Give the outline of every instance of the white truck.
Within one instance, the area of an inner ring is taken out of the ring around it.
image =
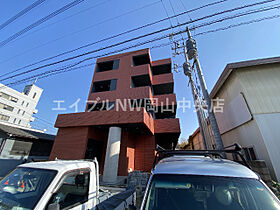
[[[80,160],[71,161],[61,160],[55,160],[57,161],[37,162],[28,163],[20,165],[13,171],[1,180],[0,185],[0,210],[12,209],[13,210],[25,210],[29,209],[42,210],[74,209],[72,210],[103,209],[118,209],[116,210],[126,209],[130,206],[133,206],[134,198],[134,190],[126,190],[125,188],[111,187],[105,187],[99,186],[99,168],[97,160],[90,161]]]

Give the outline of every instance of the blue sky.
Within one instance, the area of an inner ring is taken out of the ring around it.
[[[139,26],[167,17],[160,0],[151,0],[147,1],[135,0],[85,0],[85,1],[28,32],[0,49],[0,75],[42,59],[121,32]],[[280,48],[279,40],[280,28],[280,19],[275,19],[196,37],[200,60],[209,92],[216,82],[227,63],[260,58],[279,56]],[[37,85],[45,90],[37,107],[39,111],[37,115],[41,120],[36,119],[32,125],[36,128],[42,129],[46,128],[49,134],[57,131],[52,128],[58,113],[68,113],[75,112],[74,108],[68,108],[79,99],[78,111],[84,111],[94,69],[94,65],[82,69],[38,80]],[[70,0],[48,0],[0,31],[0,41],[4,40],[13,34],[59,8],[71,2]],[[112,44],[139,35],[151,32],[170,25],[169,20],[165,22],[101,43],[62,57],[61,59],[66,57]],[[35,1],[27,0],[9,0],[2,3],[0,9],[0,24]],[[187,110],[184,114],[180,108],[176,114],[180,120],[182,133],[180,137],[187,138],[198,126],[196,115],[192,110]],[[189,14],[192,19],[211,14],[215,12],[252,3],[257,1],[228,0],[227,2],[200,10]],[[192,0],[163,0],[169,15],[173,15],[170,3],[171,1],[176,14],[185,10],[197,7],[215,1]],[[250,15],[216,24],[196,30],[194,34],[204,31],[258,18],[279,14],[279,9],[267,12]],[[174,72],[175,90],[178,101],[184,97],[188,100],[192,100],[191,93],[186,77],[181,70],[178,74]],[[173,56],[169,45],[165,47],[152,49],[151,54],[153,60],[162,59]],[[171,21],[173,25],[190,20],[187,14]],[[54,100],[65,100],[61,105],[66,111],[55,111],[51,109],[57,106]],[[145,45],[134,49],[148,48],[155,45],[168,42],[168,38],[161,41]],[[171,59],[175,63],[182,64],[184,59],[181,55]],[[104,53],[119,49],[132,44],[122,46],[102,51],[93,55]],[[4,84],[24,78],[24,76],[3,82]],[[121,15],[137,8],[143,9],[118,17]],[[25,84],[12,87],[21,91]],[[51,70],[59,67],[63,64],[44,69]],[[272,5],[280,2],[276,1],[265,5]],[[165,32],[152,37],[166,34]],[[153,37],[142,39],[147,40]]]

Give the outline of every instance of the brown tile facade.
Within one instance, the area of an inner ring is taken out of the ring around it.
[[[61,159],[78,159],[91,158],[95,155],[99,160],[101,174],[103,170],[109,126],[122,127],[120,155],[119,160],[118,175],[123,176],[127,175],[129,170],[151,171],[153,161],[155,154],[155,148],[156,144],[170,148],[176,146],[180,132],[179,120],[175,118],[176,112],[176,97],[173,91],[174,82],[171,70],[171,59],[167,59],[156,61],[151,61],[149,49],[142,50],[106,57],[98,59],[89,93],[87,106],[85,112],[80,113],[64,114],[58,115],[55,126],[59,129],[51,154],[50,159],[58,158]],[[97,108],[90,111],[88,110],[106,100],[112,104],[115,103],[110,110]],[[138,104],[134,109],[130,108],[131,100],[145,100],[152,104],[146,105]],[[112,87],[111,80],[116,80],[116,88],[110,91],[104,88]],[[112,66],[114,60],[119,60],[118,67]],[[167,105],[171,106],[172,110],[166,110]],[[105,70],[99,67],[105,63]],[[126,105],[127,109],[123,110],[121,105]],[[162,110],[160,114],[157,110],[156,107]],[[122,104],[117,103],[120,98]]]

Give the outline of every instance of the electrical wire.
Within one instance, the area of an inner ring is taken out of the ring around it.
[[[58,23],[62,22],[68,19],[78,15],[82,13],[86,12],[99,6],[105,4],[109,1],[113,1],[111,0],[106,0],[101,2],[100,2],[92,6],[88,7],[87,8],[70,15],[63,18],[59,20],[46,25],[36,30],[35,30],[31,33],[29,33],[20,37],[15,40],[11,41],[11,43],[15,42],[16,41],[21,40],[21,39],[31,35],[37,32],[54,25]]]
[[[169,0],[169,2],[171,6],[171,8],[173,12],[174,16],[176,15],[175,10],[172,4],[171,0]],[[177,15],[176,17],[177,25],[180,25],[180,23]],[[180,36],[183,38],[183,34],[181,32]],[[181,30],[181,27],[180,28]]]
[[[187,9],[184,4],[182,0],[180,0],[180,2],[182,5],[185,11],[187,11]],[[189,13],[187,13],[188,16],[191,21],[192,19]]]
[[[3,81],[16,77],[44,68],[51,66],[71,60],[103,50],[114,47],[133,41],[152,35],[168,30],[171,27],[167,27],[153,32],[135,37],[128,40],[124,41],[111,45],[81,54],[52,63],[46,64],[42,66],[32,69],[28,70],[24,72],[13,75],[3,79],[0,81]],[[268,7],[262,7],[257,9],[245,11],[232,16],[228,16],[223,18],[217,19],[210,22],[203,23],[195,27],[199,28],[222,22],[226,20],[228,20],[240,17],[251,14],[267,11],[274,9],[278,9],[280,7],[279,4]],[[169,37],[169,34],[159,37],[146,41],[140,43],[141,45],[144,44],[150,43],[156,41]],[[193,22],[198,20],[205,19],[205,17],[211,17],[216,16],[217,13],[210,15],[199,18],[198,19],[177,25],[175,26],[178,27],[184,25],[185,25],[189,22]],[[101,56],[95,56],[87,58],[84,60],[78,62],[80,63],[82,62],[100,57]],[[126,49],[130,49],[133,47],[140,46],[137,44],[130,47],[123,48],[126,50]],[[180,31],[173,34],[174,36],[186,31]],[[116,52],[120,52],[124,50],[116,50],[118,51],[113,51]],[[195,28],[191,28],[192,31]],[[105,53],[106,57],[107,53]]]
[[[23,29],[14,34],[8,38],[0,42],[0,48],[4,46],[13,40],[27,32],[36,27],[47,21],[52,18],[60,14],[77,5],[84,1],[85,0],[76,0],[72,2],[55,11],[48,15],[42,18],[35,22]]]
[[[135,28],[131,29],[109,37],[90,43],[74,49],[67,51],[61,53],[54,56],[49,57],[41,60],[34,63],[32,63],[17,69],[7,73],[0,75],[0,77],[6,76],[24,69],[38,64],[46,61],[51,60],[58,57],[68,54],[87,47],[106,41],[110,40],[129,33],[134,32],[136,31],[162,22],[168,20],[168,18],[164,18],[162,19],[145,25]],[[201,9],[215,5],[228,1],[229,0],[222,0],[218,1],[201,6],[181,13],[176,16],[180,16],[191,12],[197,11]],[[276,0],[268,0],[266,1],[257,3],[252,5],[253,6],[260,4],[267,3]],[[169,18],[174,18],[174,16],[173,16]]]
[[[35,2],[24,9],[22,10],[18,13],[0,25],[0,30],[1,30],[13,22],[17,19],[24,15],[25,14],[26,14],[33,9],[41,4],[45,1],[47,0],[39,0]]]
[[[17,82],[13,82],[6,85],[7,86],[12,86],[22,84],[31,81],[35,78],[38,77],[38,79],[47,78],[47,77],[62,73],[63,73],[80,69],[96,64],[96,62],[92,63],[78,67],[68,69],[52,70],[48,76],[48,74],[40,76],[41,75],[35,75],[34,77],[30,77],[19,80]],[[280,15],[272,15],[274,16],[270,16],[243,22],[236,24],[234,24],[224,27],[199,33],[194,36],[197,36],[206,35],[210,33],[227,30],[233,28],[245,25],[247,25],[260,22],[267,20],[271,20],[273,19],[280,18]],[[152,49],[159,48],[167,46],[171,43],[168,42],[167,43],[163,43],[158,45],[155,45],[149,48]],[[175,41],[180,41],[183,39],[179,39]],[[178,66],[181,67],[183,66]]]
[[[7,59],[1,62],[0,63],[0,64],[8,61],[17,57],[25,54],[36,49],[40,48],[57,41],[73,35],[87,30],[91,28],[105,23],[116,19],[132,13],[136,12],[140,10],[151,6],[156,4],[160,2],[160,0],[159,1],[153,2],[136,9],[128,11],[122,14],[109,18],[106,19],[92,25],[86,27],[80,30],[66,34],[60,37],[55,39],[39,45],[35,47],[29,49],[21,53]],[[21,39],[28,36],[33,34],[55,24],[63,21],[75,15],[79,14],[84,11],[90,9],[88,8],[84,10],[69,16],[63,19],[45,26],[33,32],[20,37],[13,41],[12,43]],[[93,7],[96,7],[102,4],[107,2],[102,2],[98,4]],[[107,0],[109,1],[111,0]]]

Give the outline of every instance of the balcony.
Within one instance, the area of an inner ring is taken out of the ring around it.
[[[173,119],[160,119],[154,120],[154,132],[157,133],[180,133],[180,128],[179,119],[177,118]]]
[[[176,105],[177,103],[176,99],[176,95],[172,93],[173,94],[170,94],[158,95],[152,97],[155,99],[155,104],[156,102],[155,106],[159,106],[172,105]]]
[[[133,56],[132,58],[133,66],[138,66],[146,64],[150,64],[151,63],[149,54],[144,54],[142,55]]]
[[[174,84],[172,83],[167,83],[163,84],[153,85],[153,92],[155,96],[158,95],[168,94],[172,94],[174,91]]]
[[[153,85],[155,85],[167,83],[174,83],[173,76],[173,74],[171,73],[168,74],[158,75],[153,76],[153,82],[152,80]]]
[[[117,111],[115,110],[104,111],[90,112],[74,113],[68,114],[62,114],[58,115],[55,125],[56,128],[69,127],[92,126],[103,127],[107,128],[111,126],[118,126],[128,128],[143,129],[141,130],[153,134],[154,132],[154,125],[152,116],[146,112],[144,108],[140,108],[139,110],[128,110],[124,111],[122,110]]]
[[[155,75],[167,74],[172,72],[171,69],[171,63],[167,63],[169,64],[165,64],[156,66],[152,66],[152,74]]]
[[[109,71],[111,70],[115,70],[119,68],[119,60],[111,60],[113,61],[109,61],[97,63],[96,69],[96,73],[101,72]]]
[[[167,106],[161,106],[156,108],[155,114],[155,118],[158,119],[174,119],[176,116],[176,112],[177,106],[175,105],[169,105]]]
[[[111,101],[116,101],[116,99],[135,99],[148,98],[152,98],[153,96],[150,86],[142,86],[144,87],[140,87],[130,88],[125,91],[125,93],[118,91],[108,91],[104,92],[90,93],[88,98],[89,104],[91,100],[92,101],[96,101],[98,99],[99,102],[109,100],[107,101],[113,102]]]
[[[146,75],[132,76],[131,79],[131,88],[134,88],[147,86],[151,86],[151,82],[150,78],[148,74],[144,74]]]
[[[94,93],[109,91],[117,90],[116,89],[117,83],[117,79],[112,79],[114,80],[107,80],[96,82],[93,83],[92,90],[91,92]]]

